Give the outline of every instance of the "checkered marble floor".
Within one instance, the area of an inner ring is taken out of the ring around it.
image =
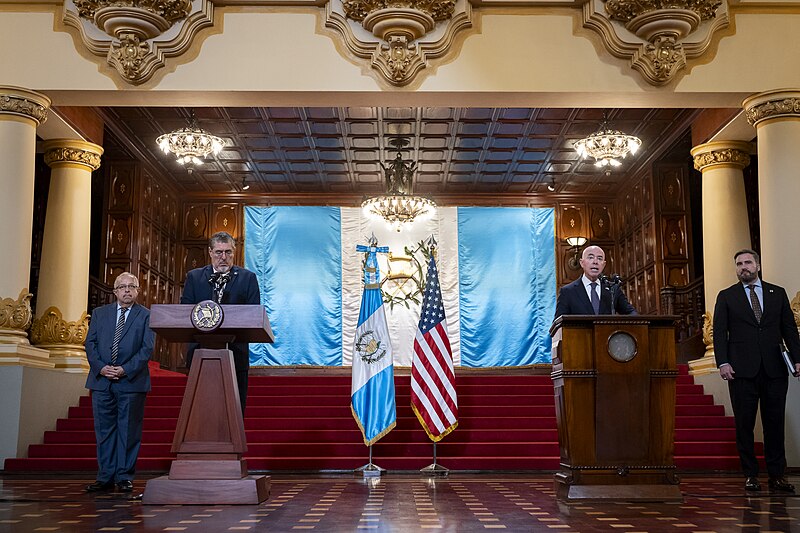
[[[75,532],[93,531],[146,532],[298,531],[331,532],[385,531],[398,532],[425,531],[467,532],[492,530],[580,532],[595,531],[745,532],[800,531],[800,496],[768,493],[745,494],[741,477],[716,477],[684,476],[681,483],[684,503],[613,503],[564,505],[556,501],[552,477],[546,474],[480,475],[453,474],[444,478],[427,478],[416,475],[389,474],[379,478],[364,479],[354,476],[272,476],[270,498],[259,506],[166,506],[144,505],[136,497],[144,489],[145,479],[136,480],[133,496],[116,493],[86,494],[83,489],[92,479],[29,479],[7,476],[0,478],[0,532],[56,531]]]

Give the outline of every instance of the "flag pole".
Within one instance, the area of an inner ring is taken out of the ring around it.
[[[449,474],[449,469],[437,463],[437,443],[433,441],[433,463],[421,469],[420,472],[421,474],[429,476],[439,476],[444,477]]]
[[[374,464],[373,461],[373,455],[372,444],[369,447],[369,460],[368,464],[362,466],[356,469],[355,472],[362,472],[363,477],[367,478],[372,477],[378,477],[382,475],[385,471],[385,469]]]

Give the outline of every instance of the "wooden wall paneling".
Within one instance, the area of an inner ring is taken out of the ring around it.
[[[126,262],[118,263],[106,262],[104,270],[104,283],[111,287],[113,287],[114,282],[117,277],[124,272],[131,272],[130,262]]]
[[[153,229],[151,224],[147,219],[143,219],[142,224],[142,229],[140,239],[140,251],[141,249],[140,261],[144,261],[149,266],[153,266],[151,251],[151,249],[153,238],[152,231]]]
[[[206,241],[210,235],[208,231],[209,220],[209,216],[208,212],[209,208],[208,204],[203,203],[201,204],[184,204],[185,210],[185,214],[183,218],[183,240],[188,240],[195,241],[199,240]]]
[[[632,219],[630,222],[634,227],[641,223],[643,218],[642,195],[642,186],[640,181],[633,186],[631,197],[633,203],[631,212],[632,214]]]
[[[655,227],[653,217],[651,216],[643,223],[644,257],[644,263],[646,267],[656,262],[655,231]]]
[[[655,206],[653,200],[653,178],[651,174],[646,174],[641,181],[642,186],[643,208],[643,215],[646,217],[654,213]]]
[[[645,292],[646,312],[649,313],[658,313],[658,296],[660,292],[656,286],[655,265],[648,267],[645,271]]]
[[[148,307],[150,306],[150,289],[149,270],[146,265],[140,264],[138,269],[139,289],[138,303]]]
[[[117,215],[109,213],[108,217],[109,221],[108,223],[107,258],[115,257],[119,258],[124,257],[131,258],[132,224],[132,216],[130,213]]]
[[[562,241],[569,237],[576,236],[581,236],[588,237],[584,220],[585,206],[581,205],[561,206],[559,211],[560,215],[560,219],[558,222],[559,233],[558,238]]]
[[[632,190],[627,189],[624,195],[621,208],[619,211],[620,215],[619,223],[618,226],[620,235],[627,235],[632,231],[634,219],[633,210],[633,195]]]
[[[612,218],[611,214],[612,210],[612,206],[605,204],[597,204],[593,205],[589,204],[589,211],[590,215],[589,220],[589,237],[590,241],[604,241],[609,240],[613,237]]]
[[[685,216],[662,216],[662,223],[663,255],[665,260],[684,259],[688,260],[687,233],[685,228],[686,224]]]
[[[607,263],[604,272],[608,275],[615,273],[620,273],[619,266],[616,260],[617,249],[615,245],[611,244],[603,244],[602,247],[606,255],[606,261]]]
[[[212,219],[211,230],[209,236],[218,232],[224,231],[232,235],[235,239],[240,240],[240,204],[212,204]]]
[[[677,287],[689,284],[688,265],[685,263],[673,263],[665,262],[664,266],[666,279],[664,283],[668,286],[675,286]]]
[[[661,167],[659,170],[661,177],[660,181],[661,185],[661,204],[662,212],[685,212],[686,208],[686,203],[684,197],[685,190],[684,181],[684,177],[678,168],[674,167]]]
[[[638,272],[643,266],[643,250],[644,246],[643,239],[643,234],[641,226],[637,226],[634,231],[633,240],[634,259],[633,268],[633,272]]]
[[[204,266],[209,263],[209,258],[206,244],[199,245],[185,245],[185,255],[183,263],[183,269],[181,273],[180,280],[182,282],[186,275],[190,270]]]
[[[169,235],[161,233],[161,236],[159,252],[159,264],[162,272],[166,274],[169,279],[175,279],[176,273],[170,263],[170,251],[173,247],[173,242]]]
[[[134,207],[134,183],[136,168],[134,165],[129,165],[115,164],[110,168],[111,176],[111,185],[109,195],[109,211],[132,211]]]
[[[557,245],[559,264],[558,272],[559,272],[558,286],[564,285],[571,282],[579,277],[582,271],[579,265],[577,269],[572,269],[569,265],[570,261],[574,256],[574,248],[563,242],[559,242]]]
[[[642,309],[646,310],[646,290],[645,273],[641,271],[636,277],[636,304],[634,304],[637,309]]]
[[[141,197],[141,214],[145,217],[152,219],[156,216],[153,210],[153,181],[151,175],[146,170],[142,170],[142,184],[141,191],[142,189]]]
[[[154,303],[161,303],[160,298],[159,286],[160,278],[156,272],[150,271],[148,278],[149,286],[148,296],[149,294],[148,303],[148,307]]]

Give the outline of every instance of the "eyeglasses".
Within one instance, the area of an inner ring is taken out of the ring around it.
[[[215,250],[211,253],[216,257],[228,256],[229,257],[233,256],[234,252],[233,250]]]
[[[125,289],[132,291],[139,289],[138,285],[132,284],[124,284],[126,285],[122,285],[116,286],[114,290],[127,290]]]

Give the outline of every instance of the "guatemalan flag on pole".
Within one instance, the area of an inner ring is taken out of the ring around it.
[[[396,426],[396,408],[392,348],[383,303],[377,253],[388,253],[388,247],[377,247],[377,240],[372,238],[369,246],[357,245],[357,251],[367,253],[364,271],[364,288],[354,343],[354,350],[352,367],[351,406],[353,415],[361,430],[366,445],[370,446],[391,431]]]
[[[458,423],[458,409],[452,353],[447,330],[447,326],[435,258],[432,247],[419,323],[414,342],[411,376],[411,407],[431,440],[437,442],[456,428]]]

